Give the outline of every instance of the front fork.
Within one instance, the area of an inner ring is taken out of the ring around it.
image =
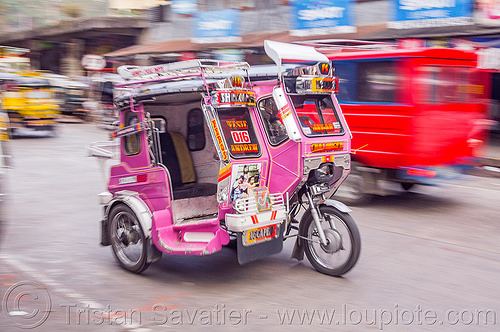
[[[306,195],[310,208],[312,217],[315,223],[321,243],[322,244],[326,246],[328,243],[323,229],[321,225],[321,219],[320,214],[316,205],[314,204],[312,196],[309,190],[306,191]]]

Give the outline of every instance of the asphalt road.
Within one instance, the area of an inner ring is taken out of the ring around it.
[[[220,331],[237,329],[251,331],[500,331],[500,178],[470,176],[444,187],[423,187],[407,193],[396,188],[390,196],[374,198],[369,206],[353,207],[352,215],[359,227],[362,239],[362,251],[358,265],[341,279],[319,274],[306,261],[300,262],[289,259],[293,240],[286,241],[283,253],[243,266],[238,265],[235,252],[228,248],[214,255],[201,257],[165,256],[139,276],[129,273],[117,266],[110,248],[99,246],[99,223],[101,212],[96,195],[105,188],[98,161],[87,156],[86,147],[90,142],[106,139],[110,133],[91,124],[63,124],[57,137],[22,137],[10,142],[14,165],[4,180],[7,196],[3,209],[0,239],[0,331],[20,331],[31,328],[37,331],[197,331],[201,330]]]

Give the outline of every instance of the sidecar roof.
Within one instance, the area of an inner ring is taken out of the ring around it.
[[[144,81],[156,79],[181,79],[196,76],[210,78],[215,76],[218,77],[222,74],[228,74],[237,70],[248,70],[250,67],[248,63],[244,62],[224,62],[216,60],[206,59],[197,59],[193,60],[189,60],[151,66],[132,66],[128,65],[120,66],[117,70],[119,74],[126,80]]]
[[[221,79],[225,79],[235,72],[244,72],[250,68],[247,62],[232,63],[228,63],[215,60],[210,60],[203,59],[199,60],[190,60],[160,65],[140,67],[138,66],[122,66],[117,70],[124,79],[128,79],[127,83],[118,85],[117,96],[114,101],[119,110],[128,107],[131,101],[135,104],[138,102],[152,102],[166,104],[174,104],[199,100],[201,99],[201,93],[206,92],[207,88],[205,84],[211,84]]]
[[[280,68],[276,65],[255,65],[257,66],[252,66],[250,70],[248,71],[248,75],[251,81],[259,81],[275,79],[279,78],[279,72]],[[281,75],[289,70],[299,68],[304,66],[301,64],[283,64],[281,67]]]
[[[114,101],[119,110],[129,106],[131,98],[135,104],[139,102],[152,102],[164,104],[174,104],[192,102],[192,101],[201,100],[201,93],[206,92],[206,88],[202,79],[194,79],[193,80],[175,81],[155,83],[145,84],[140,87],[139,88],[127,91],[115,98]],[[216,80],[210,80],[206,83],[210,83]]]
[[[253,65],[248,71],[248,76],[251,82],[258,81],[272,80],[278,78],[279,67],[274,64],[267,64],[263,65]],[[282,74],[289,70],[299,68],[305,66],[302,64],[283,64],[281,67]],[[232,75],[246,76],[247,74],[243,71],[236,71],[231,73]]]

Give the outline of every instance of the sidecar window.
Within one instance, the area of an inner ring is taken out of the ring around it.
[[[135,134],[128,135],[123,137],[123,143],[126,155],[129,156],[138,154],[141,150],[140,137],[139,133],[133,133]],[[138,123],[137,115],[130,111],[125,114],[125,126],[129,126]]]
[[[204,117],[202,109],[193,109],[189,111],[187,118],[188,128],[187,127],[188,137],[188,146],[191,151],[195,151],[204,150],[205,146]]]
[[[278,145],[287,140],[288,136],[286,129],[278,115],[278,109],[272,97],[261,99],[258,103],[258,110],[270,143],[273,145]]]
[[[230,153],[233,158],[244,158],[260,156],[261,152],[260,147],[249,111],[246,107],[235,107],[233,108],[219,108],[217,111],[223,135],[228,145]]]

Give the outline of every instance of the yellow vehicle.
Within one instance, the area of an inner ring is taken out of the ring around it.
[[[1,104],[0,105],[0,172],[2,172],[1,169],[9,165],[8,158],[9,158],[7,146],[9,139],[8,131],[9,125],[9,119],[7,115],[2,109]]]
[[[8,115],[10,124],[10,132],[14,135],[19,128],[26,128],[36,130],[47,130],[55,132],[58,121],[59,113],[59,107],[54,97],[54,93],[49,80],[43,78],[4,73],[0,73],[0,82],[2,83],[1,98],[3,109]]]
[[[7,115],[1,108],[1,103],[0,106],[0,144],[9,140],[8,130],[9,126],[9,120]],[[0,149],[0,155],[2,151]]]

